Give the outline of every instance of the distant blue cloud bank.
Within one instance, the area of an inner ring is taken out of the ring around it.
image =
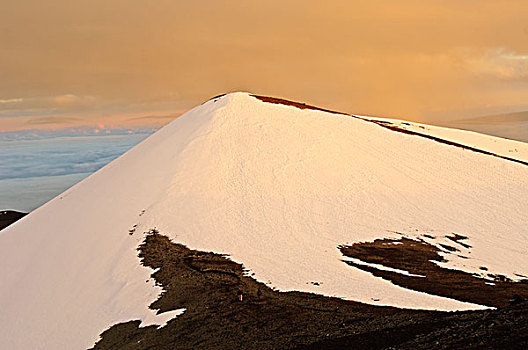
[[[86,135],[81,133],[71,136],[66,136],[59,132],[43,134],[28,134],[16,137],[9,134],[0,134],[0,209],[11,209],[28,212],[45,203],[73,185],[118,157],[151,134],[154,130],[139,130],[139,131],[100,135]]]

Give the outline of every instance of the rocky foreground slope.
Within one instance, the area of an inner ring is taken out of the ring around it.
[[[10,210],[6,210],[4,211],[0,211],[0,230],[2,230],[15,222],[19,220],[26,215],[28,214]]]

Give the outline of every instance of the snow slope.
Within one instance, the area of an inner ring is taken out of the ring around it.
[[[515,159],[524,162],[528,162],[528,143],[479,133],[471,131],[435,126],[413,122],[404,121],[396,119],[382,118],[367,116],[356,116],[356,117],[376,122],[381,122],[402,130],[406,130],[421,134],[440,138],[447,141],[457,142],[469,147],[473,147],[496,154],[503,157]]]
[[[383,238],[398,238],[397,231],[411,238],[427,233],[439,237],[455,232],[465,235],[472,247],[465,260],[449,254],[447,266],[474,272],[481,266],[516,279],[516,274],[528,274],[527,244],[528,166],[418,137],[395,132],[355,117],[262,102],[246,93],[234,93],[204,103],[174,121],[110,164],[0,233],[0,348],[32,349],[37,348],[72,349],[91,347],[101,332],[117,322],[140,319],[146,324],[162,324],[181,311],[157,315],[147,307],[161,292],[150,277],[151,270],[140,265],[136,249],[143,238],[143,232],[153,228],[190,248],[229,254],[233,260],[243,263],[249,274],[275,288],[320,293],[373,304],[425,309],[452,310],[478,309],[482,306],[404,289],[346,264],[337,245]],[[451,136],[462,142],[473,133],[458,131]],[[479,138],[470,140],[478,148]]]

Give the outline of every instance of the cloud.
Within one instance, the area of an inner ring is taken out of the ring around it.
[[[0,104],[9,104],[18,103],[23,101],[23,99],[19,98],[15,98],[11,99],[0,99]]]
[[[79,96],[71,94],[61,94],[63,95],[36,97],[23,97],[0,100],[0,117],[33,114],[39,114],[43,115],[55,113],[63,111],[79,110],[83,110],[97,104],[97,99],[92,96]]]
[[[468,57],[466,60],[466,64],[471,72],[476,75],[483,75],[503,80],[523,80],[528,78],[528,55],[523,55],[507,49],[503,47],[489,49],[479,57]]]
[[[55,124],[62,123],[60,124],[66,123],[75,122],[79,120],[79,118],[70,117],[64,116],[46,116],[48,117],[43,117],[33,118],[27,121],[27,124],[34,125]]]
[[[22,148],[18,142],[8,142],[3,144],[0,155],[5,160],[0,168],[0,179],[4,180],[46,176],[55,176],[79,173],[90,173],[97,170],[127,150],[133,145],[147,137],[148,133],[138,133],[125,138],[121,137],[101,136],[95,144],[92,139],[84,137],[72,137],[65,140],[55,141],[51,138],[44,138],[34,137],[33,142]],[[55,136],[65,135],[60,133]]]
[[[61,95],[50,98],[51,102],[57,106],[65,106],[80,105],[84,105],[95,102],[95,98],[91,96],[78,96],[71,94],[67,94],[65,95]]]
[[[145,120],[143,121],[156,120],[172,120],[176,118],[183,113],[183,111],[179,113],[178,113],[163,115],[151,115],[143,116],[128,118],[128,120],[133,121],[140,121]]]

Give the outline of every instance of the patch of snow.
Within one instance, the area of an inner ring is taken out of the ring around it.
[[[344,261],[349,261],[356,264],[366,266],[372,267],[376,269],[400,274],[412,277],[417,277],[424,278],[427,277],[423,275],[413,274],[405,270],[398,269],[389,267],[379,264],[365,262],[359,259],[346,256],[345,256],[341,259]]]
[[[141,327],[145,327],[153,325],[157,325],[159,329],[160,328],[165,327],[168,321],[173,319],[178,316],[182,315],[186,310],[185,308],[181,308],[179,309],[168,311],[163,313],[155,314],[150,317],[143,319],[140,325]]]

